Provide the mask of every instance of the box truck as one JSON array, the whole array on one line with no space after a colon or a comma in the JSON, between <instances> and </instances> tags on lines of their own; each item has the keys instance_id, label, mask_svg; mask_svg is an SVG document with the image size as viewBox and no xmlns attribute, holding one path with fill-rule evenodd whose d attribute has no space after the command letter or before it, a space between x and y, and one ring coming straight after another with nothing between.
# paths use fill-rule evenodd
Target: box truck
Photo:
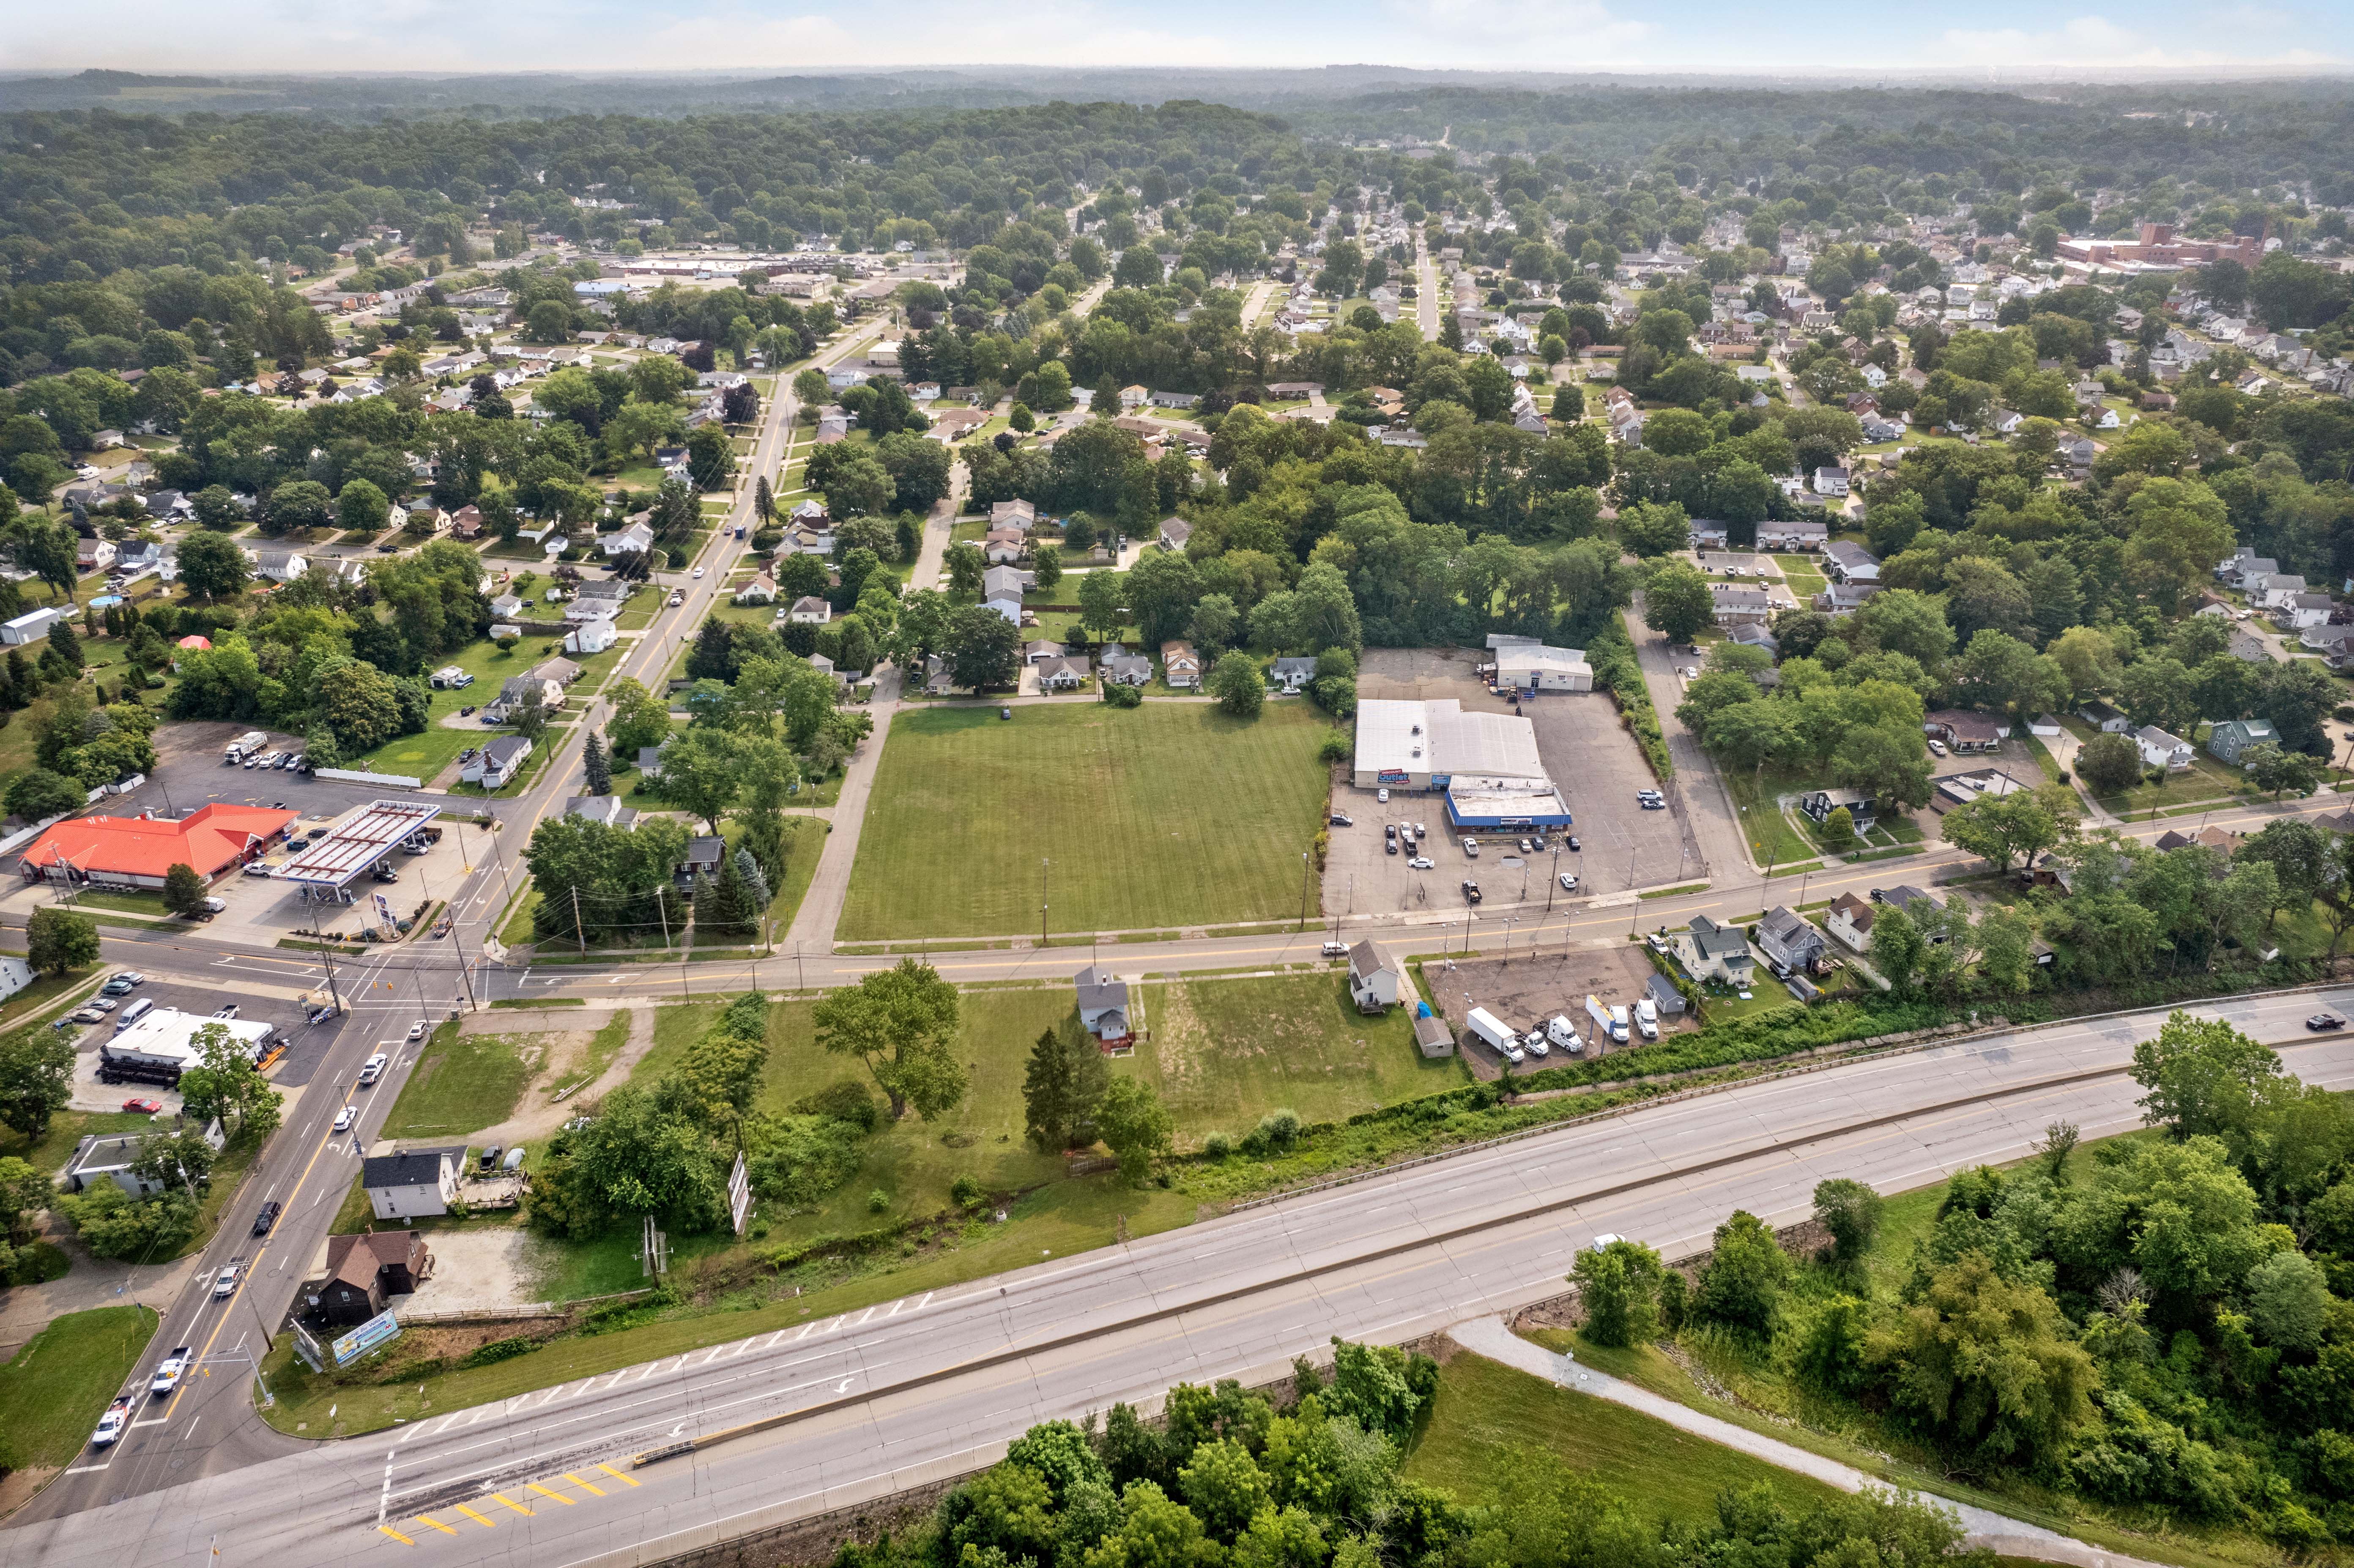
<instances>
[{"instance_id":1,"label":"box truck","mask_svg":"<svg viewBox=\"0 0 2354 1568\"><path fill-rule=\"evenodd\" d=\"M1608 1030L1610 1037L1615 1043L1625 1044L1629 1041L1629 1010L1625 1004L1613 1004L1608 1011Z\"/></svg>"},{"instance_id":2,"label":"box truck","mask_svg":"<svg viewBox=\"0 0 2354 1568\"><path fill-rule=\"evenodd\" d=\"M1488 1044L1499 1054L1516 1065L1526 1059L1514 1033L1483 1008L1475 1007L1469 1012L1466 1022L1469 1032Z\"/></svg>"}]
</instances>

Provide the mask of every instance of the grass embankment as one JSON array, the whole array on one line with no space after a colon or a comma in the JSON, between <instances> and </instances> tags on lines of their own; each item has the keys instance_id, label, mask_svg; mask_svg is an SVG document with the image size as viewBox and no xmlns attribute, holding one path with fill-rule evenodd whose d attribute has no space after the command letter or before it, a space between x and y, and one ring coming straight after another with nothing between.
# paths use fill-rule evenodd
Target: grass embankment
<instances>
[{"instance_id":1,"label":"grass embankment","mask_svg":"<svg viewBox=\"0 0 2354 1568\"><path fill-rule=\"evenodd\" d=\"M1001 722L996 707L928 710L900 715L886 742L838 935L846 941L907 936L998 936L1035 930L1044 901L1050 927L1066 933L1264 920L1297 915L1301 895L1301 853L1312 845L1328 792L1326 770L1315 757L1327 728L1302 705L1270 704L1257 721L1235 721L1209 704L1150 703L1129 711L1092 704L1015 708L1013 723ZM1020 830L1044 811L1067 810L1081 831L1044 836Z\"/></svg>"},{"instance_id":2,"label":"grass embankment","mask_svg":"<svg viewBox=\"0 0 2354 1568\"><path fill-rule=\"evenodd\" d=\"M1404 1467L1408 1478L1447 1488L1467 1503L1499 1501L1519 1455L1535 1447L1552 1450L1572 1467L1620 1494L1650 1518L1692 1524L1714 1523L1717 1494L1767 1481L1794 1504L1840 1495L1827 1485L1687 1433L1641 1412L1564 1387L1475 1354L1458 1353L1442 1366L1438 1398Z\"/></svg>"},{"instance_id":3,"label":"grass embankment","mask_svg":"<svg viewBox=\"0 0 2354 1568\"><path fill-rule=\"evenodd\" d=\"M463 1034L454 1022L438 1027L423 1050L379 1136L390 1139L451 1138L498 1124L511 1117L535 1071L543 1045L532 1035Z\"/></svg>"},{"instance_id":4,"label":"grass embankment","mask_svg":"<svg viewBox=\"0 0 2354 1568\"><path fill-rule=\"evenodd\" d=\"M158 1325L157 1314L144 1306L121 1306L69 1314L53 1319L0 1370L0 1460L10 1468L62 1467L78 1457L111 1400L120 1392Z\"/></svg>"}]
</instances>

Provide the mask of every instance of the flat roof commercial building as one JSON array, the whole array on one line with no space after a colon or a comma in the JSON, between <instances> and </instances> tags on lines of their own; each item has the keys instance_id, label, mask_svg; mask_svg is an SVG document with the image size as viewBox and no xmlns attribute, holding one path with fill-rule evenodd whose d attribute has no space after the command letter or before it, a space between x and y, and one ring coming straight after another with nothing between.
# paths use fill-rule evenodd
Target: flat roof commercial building
<instances>
[{"instance_id":1,"label":"flat roof commercial building","mask_svg":"<svg viewBox=\"0 0 2354 1568\"><path fill-rule=\"evenodd\" d=\"M1592 691L1594 673L1582 650L1562 649L1531 642L1500 647L1496 655L1497 684L1524 691Z\"/></svg>"},{"instance_id":2,"label":"flat roof commercial building","mask_svg":"<svg viewBox=\"0 0 2354 1568\"><path fill-rule=\"evenodd\" d=\"M1545 771L1530 720L1507 715L1463 711L1455 698L1426 701L1369 700L1359 703L1353 780L1358 787L1442 790L1449 795L1448 811L1458 827L1566 827L1572 821L1564 800Z\"/></svg>"}]
</instances>

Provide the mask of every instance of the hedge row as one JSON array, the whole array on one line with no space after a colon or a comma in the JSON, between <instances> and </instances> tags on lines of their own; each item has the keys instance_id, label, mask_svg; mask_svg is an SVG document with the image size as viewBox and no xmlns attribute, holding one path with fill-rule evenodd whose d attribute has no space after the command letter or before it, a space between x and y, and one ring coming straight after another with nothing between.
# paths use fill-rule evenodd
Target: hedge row
<instances>
[{"instance_id":1,"label":"hedge row","mask_svg":"<svg viewBox=\"0 0 2354 1568\"><path fill-rule=\"evenodd\" d=\"M1660 782L1672 778L1673 767L1656 712L1631 640L1622 621L1614 617L1588 646L1585 653L1597 684L1611 693L1623 718Z\"/></svg>"}]
</instances>

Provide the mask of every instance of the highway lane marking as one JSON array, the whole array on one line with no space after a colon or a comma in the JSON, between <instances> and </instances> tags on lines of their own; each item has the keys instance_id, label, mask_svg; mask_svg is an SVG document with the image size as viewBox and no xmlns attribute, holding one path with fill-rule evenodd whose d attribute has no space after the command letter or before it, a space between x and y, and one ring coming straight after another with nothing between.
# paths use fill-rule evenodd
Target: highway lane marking
<instances>
[{"instance_id":1,"label":"highway lane marking","mask_svg":"<svg viewBox=\"0 0 2354 1568\"><path fill-rule=\"evenodd\" d=\"M525 1489L552 1499L567 1506L576 1506L576 1499L571 1499L539 1483L525 1483Z\"/></svg>"},{"instance_id":2,"label":"highway lane marking","mask_svg":"<svg viewBox=\"0 0 2354 1568\"><path fill-rule=\"evenodd\" d=\"M455 1510L471 1519L483 1527L493 1529L496 1528L496 1522L463 1503L452 1504Z\"/></svg>"},{"instance_id":3,"label":"highway lane marking","mask_svg":"<svg viewBox=\"0 0 2354 1568\"><path fill-rule=\"evenodd\" d=\"M170 1419L168 1415L130 1422L132 1428L167 1425Z\"/></svg>"},{"instance_id":4,"label":"highway lane marking","mask_svg":"<svg viewBox=\"0 0 2354 1568\"><path fill-rule=\"evenodd\" d=\"M111 1463L111 1458L107 1463L69 1467L63 1473L75 1474L95 1473L108 1469Z\"/></svg>"}]
</instances>

